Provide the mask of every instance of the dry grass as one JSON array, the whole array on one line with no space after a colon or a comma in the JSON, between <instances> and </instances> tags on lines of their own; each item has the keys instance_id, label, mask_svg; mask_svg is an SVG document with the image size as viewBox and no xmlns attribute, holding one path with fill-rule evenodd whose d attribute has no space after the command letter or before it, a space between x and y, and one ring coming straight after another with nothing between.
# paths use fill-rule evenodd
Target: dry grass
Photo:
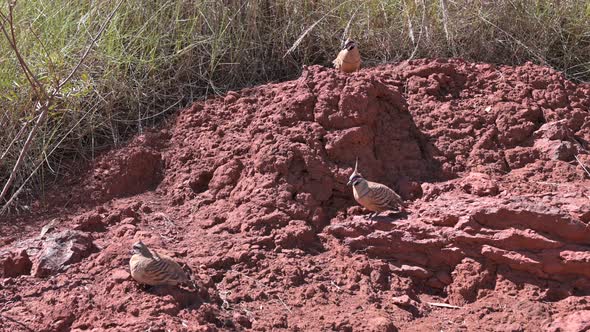
<instances>
[{"instance_id":1,"label":"dry grass","mask_svg":"<svg viewBox=\"0 0 590 332\"><path fill-rule=\"evenodd\" d=\"M29 179L28 192L41 195L46 185L65 171L65 160L93 157L96 152L125 141L132 134L154 125L165 116L203 96L270 81L286 80L298 76L302 65L320 64L328 66L339 48L345 28L360 45L365 67L415 57L462 57L468 60L512 64L530 61L548 65L564 72L573 80L590 80L590 3L586 1L510 0L493 1L407 0L348 2L329 0L311 1L223 0L170 0L150 1L126 0L74 77L68 82L40 128L12 187L12 193ZM84 53L89 37L96 34L103 19L115 7L115 1L34 0L17 2L15 10L17 40L32 70L42 83L49 84L63 79ZM34 118L35 96L5 40L0 39L0 157L0 185L4 184L18 156ZM5 2L0 9L7 10Z\"/></svg>"}]
</instances>

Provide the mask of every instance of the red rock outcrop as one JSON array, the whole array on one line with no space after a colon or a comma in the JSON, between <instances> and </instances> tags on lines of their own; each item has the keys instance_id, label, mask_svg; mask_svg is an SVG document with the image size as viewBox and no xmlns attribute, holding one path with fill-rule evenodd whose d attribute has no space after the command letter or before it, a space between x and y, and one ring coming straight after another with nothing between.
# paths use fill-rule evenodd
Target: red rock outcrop
<instances>
[{"instance_id":1,"label":"red rock outcrop","mask_svg":"<svg viewBox=\"0 0 590 332\"><path fill-rule=\"evenodd\" d=\"M102 155L84 176L49 196L56 205L68 203L67 208L56 207L33 220L13 220L0 224L0 253L25 249L37 266L37 250L43 244L31 226L14 235L17 225L43 225L53 218L57 228L88 232L99 250L83 254L45 280L45 274L9 276L0 287L0 298L8 299L0 314L2 324L18 330L19 323L33 330L101 329L204 330L384 330L526 330L586 328L590 296L590 174L583 168L590 164L590 84L574 84L555 71L531 64L513 67L469 63L461 60L417 60L362 70L349 75L318 66L306 67L298 80L251 88L198 102L181 112L162 128L138 136L125 147ZM126 273L131 243L140 239L187 264L200 284L199 291L161 288L141 291ZM395 189L410 203L406 214L389 214L370 219L354 201L346 183L358 156L361 174ZM459 308L439 306L443 301Z\"/></svg>"}]
</instances>

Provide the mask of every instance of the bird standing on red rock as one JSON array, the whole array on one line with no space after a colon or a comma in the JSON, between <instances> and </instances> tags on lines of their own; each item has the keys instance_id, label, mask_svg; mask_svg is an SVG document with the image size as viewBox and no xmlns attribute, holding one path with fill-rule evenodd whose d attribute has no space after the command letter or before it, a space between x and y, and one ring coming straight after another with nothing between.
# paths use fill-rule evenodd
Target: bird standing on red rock
<instances>
[{"instance_id":1,"label":"bird standing on red rock","mask_svg":"<svg viewBox=\"0 0 590 332\"><path fill-rule=\"evenodd\" d=\"M348 181L347 185L352 185L354 198L360 205L373 212L371 218L377 215L381 212L389 210L394 210L403 211L403 200L395 191L384 185L379 183L368 181L358 172L358 157L355 164L355 168Z\"/></svg>"},{"instance_id":2,"label":"bird standing on red rock","mask_svg":"<svg viewBox=\"0 0 590 332\"><path fill-rule=\"evenodd\" d=\"M151 286L166 285L174 286L179 285L185 285L194 286L185 272L178 263L168 256L160 254L148 248L143 242L140 241L133 244L133 254L129 262L131 275L139 283Z\"/></svg>"},{"instance_id":3,"label":"bird standing on red rock","mask_svg":"<svg viewBox=\"0 0 590 332\"><path fill-rule=\"evenodd\" d=\"M360 68L361 60L360 54L357 46L355 42L351 39L347 39L342 50L339 53L337 57L333 62L335 68L341 71L346 73L350 73L356 71Z\"/></svg>"}]
</instances>

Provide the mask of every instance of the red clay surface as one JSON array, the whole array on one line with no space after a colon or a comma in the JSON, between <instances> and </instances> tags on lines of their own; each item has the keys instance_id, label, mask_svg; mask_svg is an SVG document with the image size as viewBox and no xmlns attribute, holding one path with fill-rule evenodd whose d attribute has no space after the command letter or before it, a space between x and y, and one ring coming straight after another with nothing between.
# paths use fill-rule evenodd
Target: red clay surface
<instances>
[{"instance_id":1,"label":"red clay surface","mask_svg":"<svg viewBox=\"0 0 590 332\"><path fill-rule=\"evenodd\" d=\"M581 165L590 166L590 85L570 83L558 72L531 64L515 67L468 63L461 60L418 60L368 69L349 75L318 66L306 67L298 80L252 88L195 103L161 128L136 137L126 147L103 154L83 175L69 178L49 196L49 202L32 204L33 214L0 220L0 327L7 331L205 331L228 330L290 331L582 331L590 330L590 179ZM198 281L199 290L158 287L143 291L128 275L130 245L139 239L186 264ZM367 218L368 213L356 204L346 183L357 156L363 176L396 189L408 202L408 213ZM445 303L456 307L446 308L430 303Z\"/></svg>"}]
</instances>

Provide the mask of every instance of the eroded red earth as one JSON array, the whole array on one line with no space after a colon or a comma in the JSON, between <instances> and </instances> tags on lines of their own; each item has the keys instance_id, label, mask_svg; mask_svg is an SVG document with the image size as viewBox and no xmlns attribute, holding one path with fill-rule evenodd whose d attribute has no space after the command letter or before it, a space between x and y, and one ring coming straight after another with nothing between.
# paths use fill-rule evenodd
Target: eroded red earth
<instances>
[{"instance_id":1,"label":"eroded red earth","mask_svg":"<svg viewBox=\"0 0 590 332\"><path fill-rule=\"evenodd\" d=\"M586 331L590 329L590 178L581 165L590 166L590 84L574 84L553 70L531 64L515 67L468 63L460 60L419 60L371 68L349 75L318 66L306 67L298 80L247 89L199 102L181 112L162 127L134 138L127 146L102 155L80 176L68 177L44 202L34 203L31 214L0 221L0 326L7 331L204 331L227 330L294 331ZM129 246L139 239L186 264L198 281L199 291L163 287L141 290L128 274ZM371 220L355 202L346 183L358 156L360 170L367 179L385 184L397 190L409 203L407 214L384 214Z\"/></svg>"}]
</instances>

